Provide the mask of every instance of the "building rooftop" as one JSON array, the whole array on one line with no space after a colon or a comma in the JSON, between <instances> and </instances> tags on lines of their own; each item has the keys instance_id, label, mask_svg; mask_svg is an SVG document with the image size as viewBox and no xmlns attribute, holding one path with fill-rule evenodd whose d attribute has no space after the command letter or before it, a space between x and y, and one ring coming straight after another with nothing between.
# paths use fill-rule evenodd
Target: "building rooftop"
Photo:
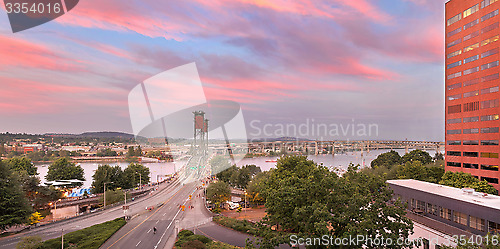
<instances>
[{"instance_id":1,"label":"building rooftop","mask_svg":"<svg viewBox=\"0 0 500 249\"><path fill-rule=\"evenodd\" d=\"M403 179L401 180L388 180L387 183L393 185L404 187L421 191L436 195L445 197L466 202L495 209L500 211L500 197L495 195L485 194L476 192L470 189L461 189L437 184L411 179Z\"/></svg>"}]
</instances>

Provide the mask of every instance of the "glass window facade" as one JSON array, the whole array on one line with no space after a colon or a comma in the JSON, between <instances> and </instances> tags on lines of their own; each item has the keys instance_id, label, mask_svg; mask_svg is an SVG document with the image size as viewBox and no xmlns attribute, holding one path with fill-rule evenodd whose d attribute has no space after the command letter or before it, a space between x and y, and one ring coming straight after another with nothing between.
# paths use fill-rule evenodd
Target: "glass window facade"
<instances>
[{"instance_id":1,"label":"glass window facade","mask_svg":"<svg viewBox=\"0 0 500 249\"><path fill-rule=\"evenodd\" d=\"M481 54L481 58L483 58L496 54L498 54L499 50L498 48L494 48L496 49L492 49L488 51L484 52Z\"/></svg>"},{"instance_id":2,"label":"glass window facade","mask_svg":"<svg viewBox=\"0 0 500 249\"><path fill-rule=\"evenodd\" d=\"M461 106L459 103L458 105L448 106L448 113L451 114L456 113L460 113L461 111Z\"/></svg>"},{"instance_id":3,"label":"glass window facade","mask_svg":"<svg viewBox=\"0 0 500 249\"><path fill-rule=\"evenodd\" d=\"M447 145L461 145L461 141L459 140L449 140L448 142L447 140Z\"/></svg>"},{"instance_id":4,"label":"glass window facade","mask_svg":"<svg viewBox=\"0 0 500 249\"><path fill-rule=\"evenodd\" d=\"M456 23L456 22L461 20L462 18L462 13L460 13L452 17L447 20L447 26L452 25L450 24Z\"/></svg>"},{"instance_id":5,"label":"glass window facade","mask_svg":"<svg viewBox=\"0 0 500 249\"><path fill-rule=\"evenodd\" d=\"M498 133L499 131L499 127L490 127L486 128L481 128L481 133Z\"/></svg>"},{"instance_id":6,"label":"glass window facade","mask_svg":"<svg viewBox=\"0 0 500 249\"><path fill-rule=\"evenodd\" d=\"M449 69L462 65L462 61L458 61L447 65L447 69Z\"/></svg>"},{"instance_id":7,"label":"glass window facade","mask_svg":"<svg viewBox=\"0 0 500 249\"><path fill-rule=\"evenodd\" d=\"M476 78L474 79L468 80L463 82L463 86L465 87L466 86L472 85L480 83L480 78Z\"/></svg>"},{"instance_id":8,"label":"glass window facade","mask_svg":"<svg viewBox=\"0 0 500 249\"><path fill-rule=\"evenodd\" d=\"M444 208L440 208L440 217L444 219L451 220L452 218L452 210L450 209Z\"/></svg>"},{"instance_id":9,"label":"glass window facade","mask_svg":"<svg viewBox=\"0 0 500 249\"><path fill-rule=\"evenodd\" d=\"M499 35L497 35L492 37L491 37L482 41L481 42L481 46L485 46L487 45L495 42L498 41L499 37ZM451 44L450 47L456 45L460 43L461 41L456 40L450 43ZM453 43L457 42L456 43L456 44Z\"/></svg>"},{"instance_id":10,"label":"glass window facade","mask_svg":"<svg viewBox=\"0 0 500 249\"><path fill-rule=\"evenodd\" d=\"M457 162L447 162L447 166L454 167L461 167L461 163Z\"/></svg>"},{"instance_id":11,"label":"glass window facade","mask_svg":"<svg viewBox=\"0 0 500 249\"><path fill-rule=\"evenodd\" d=\"M474 116L476 117L467 117L463 118L463 122L465 123L474 122L478 122L479 120L479 116Z\"/></svg>"},{"instance_id":12,"label":"glass window facade","mask_svg":"<svg viewBox=\"0 0 500 249\"><path fill-rule=\"evenodd\" d=\"M447 44L447 48L449 48L456 45L460 44L462 41L461 37L460 39L459 37L458 39L451 42Z\"/></svg>"},{"instance_id":13,"label":"glass window facade","mask_svg":"<svg viewBox=\"0 0 500 249\"><path fill-rule=\"evenodd\" d=\"M492 114L494 115L489 115L481 116L481 121L488 121L499 120L500 116L500 115L496 114Z\"/></svg>"},{"instance_id":14,"label":"glass window facade","mask_svg":"<svg viewBox=\"0 0 500 249\"><path fill-rule=\"evenodd\" d=\"M488 182L489 183L498 184L499 182L498 178L486 177L481 177L481 180L484 180Z\"/></svg>"},{"instance_id":15,"label":"glass window facade","mask_svg":"<svg viewBox=\"0 0 500 249\"><path fill-rule=\"evenodd\" d=\"M453 130L447 130L447 134L461 134L461 130L460 129L457 129Z\"/></svg>"},{"instance_id":16,"label":"glass window facade","mask_svg":"<svg viewBox=\"0 0 500 249\"><path fill-rule=\"evenodd\" d=\"M481 8L487 7L488 6L493 3L499 1L497 0L485 0L481 1Z\"/></svg>"},{"instance_id":17,"label":"glass window facade","mask_svg":"<svg viewBox=\"0 0 500 249\"><path fill-rule=\"evenodd\" d=\"M477 152L463 152L463 156L466 157L478 157L479 155L479 153Z\"/></svg>"},{"instance_id":18,"label":"glass window facade","mask_svg":"<svg viewBox=\"0 0 500 249\"><path fill-rule=\"evenodd\" d=\"M482 152L481 153L481 157L484 158L498 158L498 153Z\"/></svg>"},{"instance_id":19,"label":"glass window facade","mask_svg":"<svg viewBox=\"0 0 500 249\"><path fill-rule=\"evenodd\" d=\"M498 171L498 165L481 165L481 169L484 170L494 171Z\"/></svg>"},{"instance_id":20,"label":"glass window facade","mask_svg":"<svg viewBox=\"0 0 500 249\"><path fill-rule=\"evenodd\" d=\"M447 33L447 36L450 37L461 32L462 31L462 27L460 27L456 29Z\"/></svg>"},{"instance_id":21,"label":"glass window facade","mask_svg":"<svg viewBox=\"0 0 500 249\"><path fill-rule=\"evenodd\" d=\"M461 152L459 151L447 151L447 155L452 156L461 156Z\"/></svg>"},{"instance_id":22,"label":"glass window facade","mask_svg":"<svg viewBox=\"0 0 500 249\"><path fill-rule=\"evenodd\" d=\"M481 33L483 34L498 28L499 27L499 23L497 22L496 22L481 29Z\"/></svg>"},{"instance_id":23,"label":"glass window facade","mask_svg":"<svg viewBox=\"0 0 500 249\"><path fill-rule=\"evenodd\" d=\"M467 52L471 51L477 48L479 48L480 44L479 42L474 44L473 44L466 47L464 47L463 51L464 53Z\"/></svg>"},{"instance_id":24,"label":"glass window facade","mask_svg":"<svg viewBox=\"0 0 500 249\"><path fill-rule=\"evenodd\" d=\"M500 76L499 73L497 73L495 74L489 75L481 77L481 82L485 82L497 79L499 79Z\"/></svg>"},{"instance_id":25,"label":"glass window facade","mask_svg":"<svg viewBox=\"0 0 500 249\"><path fill-rule=\"evenodd\" d=\"M479 143L479 141L477 140L464 140L463 143L463 145L478 145Z\"/></svg>"},{"instance_id":26,"label":"glass window facade","mask_svg":"<svg viewBox=\"0 0 500 249\"><path fill-rule=\"evenodd\" d=\"M478 11L479 11L480 7L480 4L479 3L467 9L463 12L463 18L465 18L473 14Z\"/></svg>"},{"instance_id":27,"label":"glass window facade","mask_svg":"<svg viewBox=\"0 0 500 249\"><path fill-rule=\"evenodd\" d=\"M479 90L474 90L476 91L467 92L463 94L464 99L465 98L469 97L478 96L479 94Z\"/></svg>"},{"instance_id":28,"label":"glass window facade","mask_svg":"<svg viewBox=\"0 0 500 249\"><path fill-rule=\"evenodd\" d=\"M483 22L499 14L499 10L497 10L499 9L495 10L481 17L481 22ZM457 20L458 21L461 19Z\"/></svg>"},{"instance_id":29,"label":"glass window facade","mask_svg":"<svg viewBox=\"0 0 500 249\"><path fill-rule=\"evenodd\" d=\"M499 141L497 140L481 140L481 145L499 145Z\"/></svg>"},{"instance_id":30,"label":"glass window facade","mask_svg":"<svg viewBox=\"0 0 500 249\"><path fill-rule=\"evenodd\" d=\"M469 221L470 225L469 226L474 229L481 231L485 231L485 220L483 219L472 216L470 216L470 220Z\"/></svg>"},{"instance_id":31,"label":"glass window facade","mask_svg":"<svg viewBox=\"0 0 500 249\"><path fill-rule=\"evenodd\" d=\"M481 70L484 70L489 69L495 67L497 67L499 65L499 61L495 61L488 63L484 64L481 66Z\"/></svg>"},{"instance_id":32,"label":"glass window facade","mask_svg":"<svg viewBox=\"0 0 500 249\"><path fill-rule=\"evenodd\" d=\"M467 226L468 219L468 215L467 214L456 211L454 211L453 214L453 221L460 224Z\"/></svg>"},{"instance_id":33,"label":"glass window facade","mask_svg":"<svg viewBox=\"0 0 500 249\"><path fill-rule=\"evenodd\" d=\"M468 58L464 59L464 64L469 63L475 61L479 59L479 55L475 55L473 56L472 56ZM452 64L447 65L449 66Z\"/></svg>"},{"instance_id":34,"label":"glass window facade","mask_svg":"<svg viewBox=\"0 0 500 249\"><path fill-rule=\"evenodd\" d=\"M479 19L476 19L464 25L463 30L465 30L474 26L478 24L479 24Z\"/></svg>"},{"instance_id":35,"label":"glass window facade","mask_svg":"<svg viewBox=\"0 0 500 249\"><path fill-rule=\"evenodd\" d=\"M465 168L478 169L479 165L478 167L478 164L464 163L463 166Z\"/></svg>"},{"instance_id":36,"label":"glass window facade","mask_svg":"<svg viewBox=\"0 0 500 249\"><path fill-rule=\"evenodd\" d=\"M462 87L462 83L455 83L457 84L453 84L448 86L448 90L451 90L456 89Z\"/></svg>"},{"instance_id":37,"label":"glass window facade","mask_svg":"<svg viewBox=\"0 0 500 249\"><path fill-rule=\"evenodd\" d=\"M453 52L452 52L447 55L447 57L448 59L462 54L462 50L458 50Z\"/></svg>"},{"instance_id":38,"label":"glass window facade","mask_svg":"<svg viewBox=\"0 0 500 249\"><path fill-rule=\"evenodd\" d=\"M471 33L467 35L466 34L463 38L463 41L466 41L475 37L479 36L480 32L479 31L475 31Z\"/></svg>"},{"instance_id":39,"label":"glass window facade","mask_svg":"<svg viewBox=\"0 0 500 249\"><path fill-rule=\"evenodd\" d=\"M451 79L456 78L461 76L463 74L460 72L456 72L458 73L451 74L447 76L447 79Z\"/></svg>"},{"instance_id":40,"label":"glass window facade","mask_svg":"<svg viewBox=\"0 0 500 249\"><path fill-rule=\"evenodd\" d=\"M481 90L481 94L485 94L497 92L499 91L499 87L497 86L493 87L492 87L484 89Z\"/></svg>"},{"instance_id":41,"label":"glass window facade","mask_svg":"<svg viewBox=\"0 0 500 249\"><path fill-rule=\"evenodd\" d=\"M462 119L460 118L456 118L458 119L448 119L447 122L448 124L461 123L462 121Z\"/></svg>"},{"instance_id":42,"label":"glass window facade","mask_svg":"<svg viewBox=\"0 0 500 249\"><path fill-rule=\"evenodd\" d=\"M481 109L485 109L498 107L499 105L499 103L498 99L494 99L494 100L481 101Z\"/></svg>"},{"instance_id":43,"label":"glass window facade","mask_svg":"<svg viewBox=\"0 0 500 249\"><path fill-rule=\"evenodd\" d=\"M460 99L461 98L461 94L455 94L457 95L452 95L448 96L448 100L453 100Z\"/></svg>"}]
</instances>

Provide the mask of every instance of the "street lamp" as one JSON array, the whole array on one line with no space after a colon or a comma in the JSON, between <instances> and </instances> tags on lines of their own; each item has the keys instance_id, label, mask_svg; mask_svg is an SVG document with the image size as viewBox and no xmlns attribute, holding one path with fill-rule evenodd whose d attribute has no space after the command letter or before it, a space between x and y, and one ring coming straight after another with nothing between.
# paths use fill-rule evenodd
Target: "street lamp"
<instances>
[{"instance_id":1,"label":"street lamp","mask_svg":"<svg viewBox=\"0 0 500 249\"><path fill-rule=\"evenodd\" d=\"M245 195L245 204L244 202L245 208L245 218L246 216L247 209L246 211L247 207L247 192L246 189L244 193Z\"/></svg>"},{"instance_id":2,"label":"street lamp","mask_svg":"<svg viewBox=\"0 0 500 249\"><path fill-rule=\"evenodd\" d=\"M140 184L139 189L142 189L142 174L140 174L140 173L136 171L136 173L138 173L140 177L140 183L139 186Z\"/></svg>"},{"instance_id":3,"label":"street lamp","mask_svg":"<svg viewBox=\"0 0 500 249\"><path fill-rule=\"evenodd\" d=\"M106 184L109 183L114 183L112 182L105 182L104 185L104 209L106 206L106 193L105 195L106 191Z\"/></svg>"}]
</instances>

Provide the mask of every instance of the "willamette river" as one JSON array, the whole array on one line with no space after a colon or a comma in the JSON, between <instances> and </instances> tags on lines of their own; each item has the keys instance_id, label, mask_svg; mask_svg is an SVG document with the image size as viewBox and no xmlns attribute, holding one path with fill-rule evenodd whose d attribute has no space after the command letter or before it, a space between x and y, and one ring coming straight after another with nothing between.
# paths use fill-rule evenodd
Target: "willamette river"
<instances>
[{"instance_id":1,"label":"willamette river","mask_svg":"<svg viewBox=\"0 0 500 249\"><path fill-rule=\"evenodd\" d=\"M327 167L331 168L346 169L349 164L352 163L356 165L369 166L371 161L376 158L380 154L390 150L373 150L368 153L365 151L362 156L360 151L354 152L348 152L345 154L337 154L333 157L330 155L309 155L308 158ZM151 163L142 163L149 168L151 173L150 177L152 182L161 181L165 175L173 174L175 169L180 168L186 161L179 161L177 162ZM78 163L84 169L86 181L83 186L85 188L90 187L92 182L92 177L99 164L119 165L123 170L128 166L128 162L108 162L106 163L83 162ZM253 164L259 166L264 172L276 166L276 162L265 162L276 160L278 157L257 157L255 158L246 158L237 163L238 166ZM42 181L43 182L48 170L48 164L37 165L39 176ZM400 155L404 155L405 149L396 150ZM436 151L427 151L433 157Z\"/></svg>"}]
</instances>

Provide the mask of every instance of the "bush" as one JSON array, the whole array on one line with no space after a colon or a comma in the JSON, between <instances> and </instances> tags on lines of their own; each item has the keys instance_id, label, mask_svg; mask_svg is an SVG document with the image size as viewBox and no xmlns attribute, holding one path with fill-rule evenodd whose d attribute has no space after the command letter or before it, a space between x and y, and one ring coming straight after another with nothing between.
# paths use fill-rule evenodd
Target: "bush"
<instances>
[{"instance_id":1,"label":"bush","mask_svg":"<svg viewBox=\"0 0 500 249\"><path fill-rule=\"evenodd\" d=\"M238 219L221 216L213 217L213 221L221 225L235 230L238 231L256 236L260 236L261 234L260 230L258 225L253 223L246 220L238 220Z\"/></svg>"},{"instance_id":2,"label":"bush","mask_svg":"<svg viewBox=\"0 0 500 249\"><path fill-rule=\"evenodd\" d=\"M195 235L192 231L188 230L182 230L178 235L178 240L175 244L176 247L185 248L199 248L201 247L186 247L186 243L189 242L199 241L203 244L206 244L212 242L212 240L202 235ZM206 248L204 247L206 246L202 247L202 248ZM187 245L192 245L190 244L189 244Z\"/></svg>"},{"instance_id":3,"label":"bush","mask_svg":"<svg viewBox=\"0 0 500 249\"><path fill-rule=\"evenodd\" d=\"M205 249L206 247L204 243L198 240L194 240L192 241L188 241L182 244L181 247L181 248L190 249Z\"/></svg>"}]
</instances>

